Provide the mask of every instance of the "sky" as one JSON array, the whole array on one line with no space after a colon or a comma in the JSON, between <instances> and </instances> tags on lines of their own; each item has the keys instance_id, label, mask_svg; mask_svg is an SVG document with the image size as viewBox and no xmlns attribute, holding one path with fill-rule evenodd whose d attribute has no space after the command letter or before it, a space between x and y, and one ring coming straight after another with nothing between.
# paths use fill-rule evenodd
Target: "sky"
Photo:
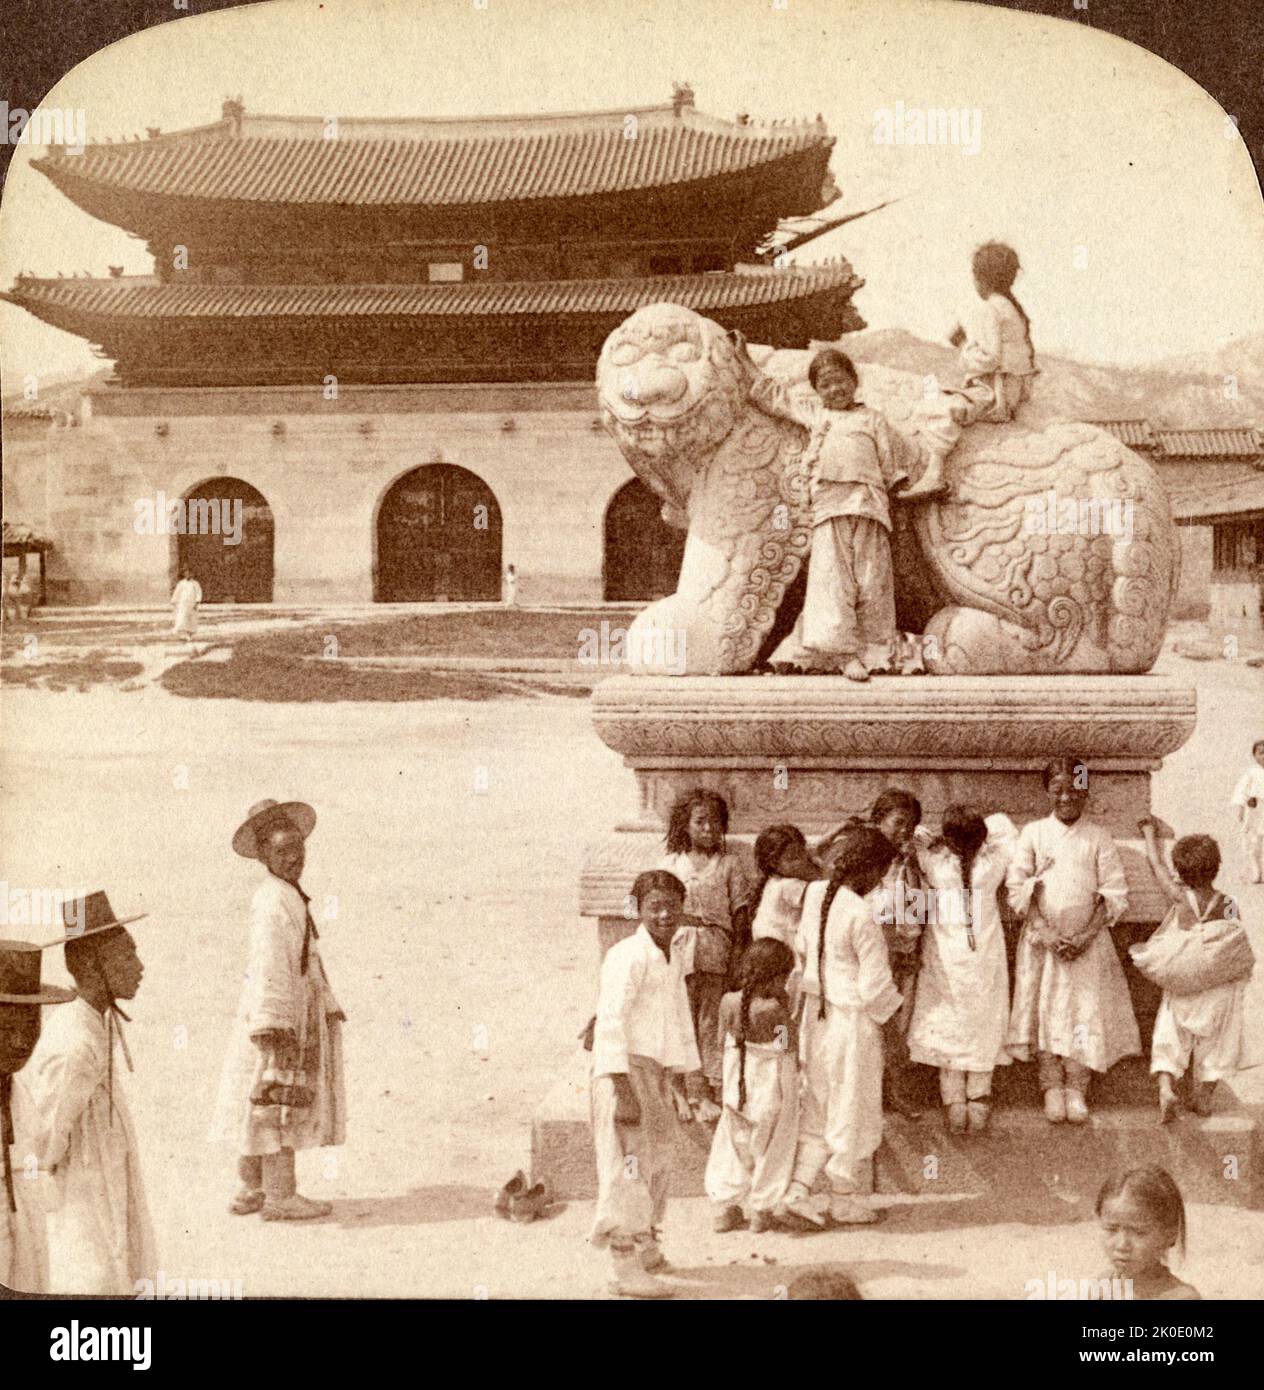
<instances>
[{"instance_id":1,"label":"sky","mask_svg":"<svg viewBox=\"0 0 1264 1390\"><path fill-rule=\"evenodd\" d=\"M1037 350L1094 362L1135 364L1216 351L1233 339L1264 330L1264 205L1247 149L1219 105L1188 77L1148 51L1084 25L947 0L270 0L262 4L169 22L103 49L58 82L42 106L84 110L89 141L199 125L218 119L223 98L241 95L249 112L326 116L453 116L635 107L669 101L674 80L690 81L700 110L729 118L744 110L756 119L824 117L837 142L831 167L850 210L895 197L898 203L802 248L799 261L844 254L867 282L854 301L872 328L902 328L938 339L971 295L969 257L980 240L999 238L1016 246L1024 268L1015 289L1031 317ZM144 244L78 210L28 165L32 150L18 146L0 205L0 285L20 272L148 273ZM0 303L0 370L6 395L29 373L42 377L98 368L87 344ZM902 104L905 114L937 108L968 112L978 146L881 143Z\"/></svg>"}]
</instances>

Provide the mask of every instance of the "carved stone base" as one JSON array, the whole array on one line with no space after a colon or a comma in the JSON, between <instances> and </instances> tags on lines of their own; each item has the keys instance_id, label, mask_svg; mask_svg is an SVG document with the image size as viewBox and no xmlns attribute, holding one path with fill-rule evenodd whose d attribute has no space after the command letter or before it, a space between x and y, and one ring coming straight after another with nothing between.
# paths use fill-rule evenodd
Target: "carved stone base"
<instances>
[{"instance_id":1,"label":"carved stone base","mask_svg":"<svg viewBox=\"0 0 1264 1390\"><path fill-rule=\"evenodd\" d=\"M592 696L595 731L634 771L640 794L636 818L589 842L581 875L580 914L596 920L599 960L609 946L635 928L627 904L635 875L659 862L667 811L678 792L696 785L718 790L730 805L730 843L745 854L760 829L777 822L795 823L811 838L868 809L883 786L899 786L916 794L932 827L951 802L971 803L984 813L1003 811L1019 825L1047 814L1040 771L1052 756L1077 755L1089 766L1090 815L1110 829L1120 846L1129 880L1129 909L1114 933L1146 1048L1158 994L1129 967L1126 946L1151 931L1166 911L1143 857L1135 822L1150 811L1150 776L1194 732L1196 695L1157 676L1073 677L895 677L858 685L833 677L615 677L604 682ZM1094 1123L1087 1135L1065 1137L1034 1115L1034 1066L998 1071L996 1133L968 1147L941 1132L932 1071L924 1069L929 1118L910 1129L888 1117L888 1139L876 1161L879 1191L981 1191L1012 1166L1013 1185L1066 1183L1073 1151L1166 1162L1209 1200L1244 1202L1256 1155L1254 1127L1222 1086L1224 1116L1201 1124L1185 1119L1176 1138L1158 1128L1147 1058L1128 1059L1094 1084ZM533 1130L534 1178L548 1180L561 1196L591 1195L595 1178L587 1120L584 1053L538 1111ZM677 1192L699 1192L707 1143L698 1133L682 1154ZM927 1152L947 1153L945 1178L910 1177ZM1243 1175L1239 1182L1220 1179L1216 1165L1232 1152Z\"/></svg>"},{"instance_id":2,"label":"carved stone base","mask_svg":"<svg viewBox=\"0 0 1264 1390\"><path fill-rule=\"evenodd\" d=\"M636 820L589 844L581 876L581 915L598 918L602 951L617 937L632 879L659 859L668 809L679 792L698 785L719 791L730 805L730 838L747 847L762 828L781 821L795 824L811 838L866 810L885 786L899 786L919 796L927 823L934 824L954 801L1009 815L1019 825L1047 814L1040 771L1053 756L1075 754L1089 765L1090 811L1121 843L1130 880L1129 922L1157 922L1164 912L1137 841L1136 820L1150 811L1149 778L1166 756L1183 745L1195 727L1195 694L1152 675L1064 677L890 677L859 685L834 677L617 677L603 682L593 694L594 727L605 744L622 754L638 783L640 805Z\"/></svg>"}]
</instances>

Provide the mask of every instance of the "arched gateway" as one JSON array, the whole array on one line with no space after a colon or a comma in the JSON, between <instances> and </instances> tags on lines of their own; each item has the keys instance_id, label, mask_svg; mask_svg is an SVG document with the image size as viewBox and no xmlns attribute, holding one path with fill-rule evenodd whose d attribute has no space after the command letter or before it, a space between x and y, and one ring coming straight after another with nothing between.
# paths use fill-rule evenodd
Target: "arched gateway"
<instances>
[{"instance_id":1,"label":"arched gateway","mask_svg":"<svg viewBox=\"0 0 1264 1390\"><path fill-rule=\"evenodd\" d=\"M660 516L661 503L640 479L634 477L615 493L606 510L603 531L603 598L608 601L649 601L674 593L680 570L687 533L665 523Z\"/></svg>"},{"instance_id":2,"label":"arched gateway","mask_svg":"<svg viewBox=\"0 0 1264 1390\"><path fill-rule=\"evenodd\" d=\"M176 537L174 581L186 567L201 585L204 603L271 603L273 596L274 521L271 510L262 493L241 479L218 476L202 482L184 494Z\"/></svg>"},{"instance_id":3,"label":"arched gateway","mask_svg":"<svg viewBox=\"0 0 1264 1390\"><path fill-rule=\"evenodd\" d=\"M498 600L501 595L502 518L494 493L473 473L454 465L437 464L418 467L395 481L381 500L376 523L375 602L405 602Z\"/></svg>"}]
</instances>

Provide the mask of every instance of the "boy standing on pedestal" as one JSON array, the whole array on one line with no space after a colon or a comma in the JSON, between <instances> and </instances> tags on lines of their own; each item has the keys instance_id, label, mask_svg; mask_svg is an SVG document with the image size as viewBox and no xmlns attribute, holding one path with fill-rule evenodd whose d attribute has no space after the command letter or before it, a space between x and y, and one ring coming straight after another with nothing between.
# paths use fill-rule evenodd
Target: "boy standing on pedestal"
<instances>
[{"instance_id":1,"label":"boy standing on pedestal","mask_svg":"<svg viewBox=\"0 0 1264 1390\"><path fill-rule=\"evenodd\" d=\"M809 429L807 456L813 531L804 606L793 633L774 654L772 662L809 670L840 671L852 680L867 681L871 669L892 670L897 636L890 542L891 520L889 495L906 487L918 455L917 447L894 430L883 415L857 401L858 375L850 358L839 350L825 349L814 356L807 375L815 394L794 393L783 383L757 372L738 336L739 361L750 364L750 400L767 413L793 420Z\"/></svg>"}]
</instances>

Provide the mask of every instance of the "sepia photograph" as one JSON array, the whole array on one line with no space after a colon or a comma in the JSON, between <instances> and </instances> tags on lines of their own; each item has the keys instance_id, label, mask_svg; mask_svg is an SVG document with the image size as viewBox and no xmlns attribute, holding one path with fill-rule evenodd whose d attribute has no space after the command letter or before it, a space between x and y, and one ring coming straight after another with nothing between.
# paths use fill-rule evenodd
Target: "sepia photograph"
<instances>
[{"instance_id":1,"label":"sepia photograph","mask_svg":"<svg viewBox=\"0 0 1264 1390\"><path fill-rule=\"evenodd\" d=\"M1110 1304L1264 1299L1264 437L1264 205L1242 118L1165 57L1096 26L1088 0L1052 15L949 0L283 0L203 12L180 1L63 71L37 105L2 101L10 160L0 205L0 386L4 464L0 782L0 1296L130 1301L67 1304L43 1358L161 1365L148 1340L156 1302L285 1300L1067 1302L1058 1348L1133 1346L1131 1361L1214 1360L1211 1317L1192 1313L1162 1342ZM1224 48L1259 52L1259 21Z\"/></svg>"}]
</instances>

